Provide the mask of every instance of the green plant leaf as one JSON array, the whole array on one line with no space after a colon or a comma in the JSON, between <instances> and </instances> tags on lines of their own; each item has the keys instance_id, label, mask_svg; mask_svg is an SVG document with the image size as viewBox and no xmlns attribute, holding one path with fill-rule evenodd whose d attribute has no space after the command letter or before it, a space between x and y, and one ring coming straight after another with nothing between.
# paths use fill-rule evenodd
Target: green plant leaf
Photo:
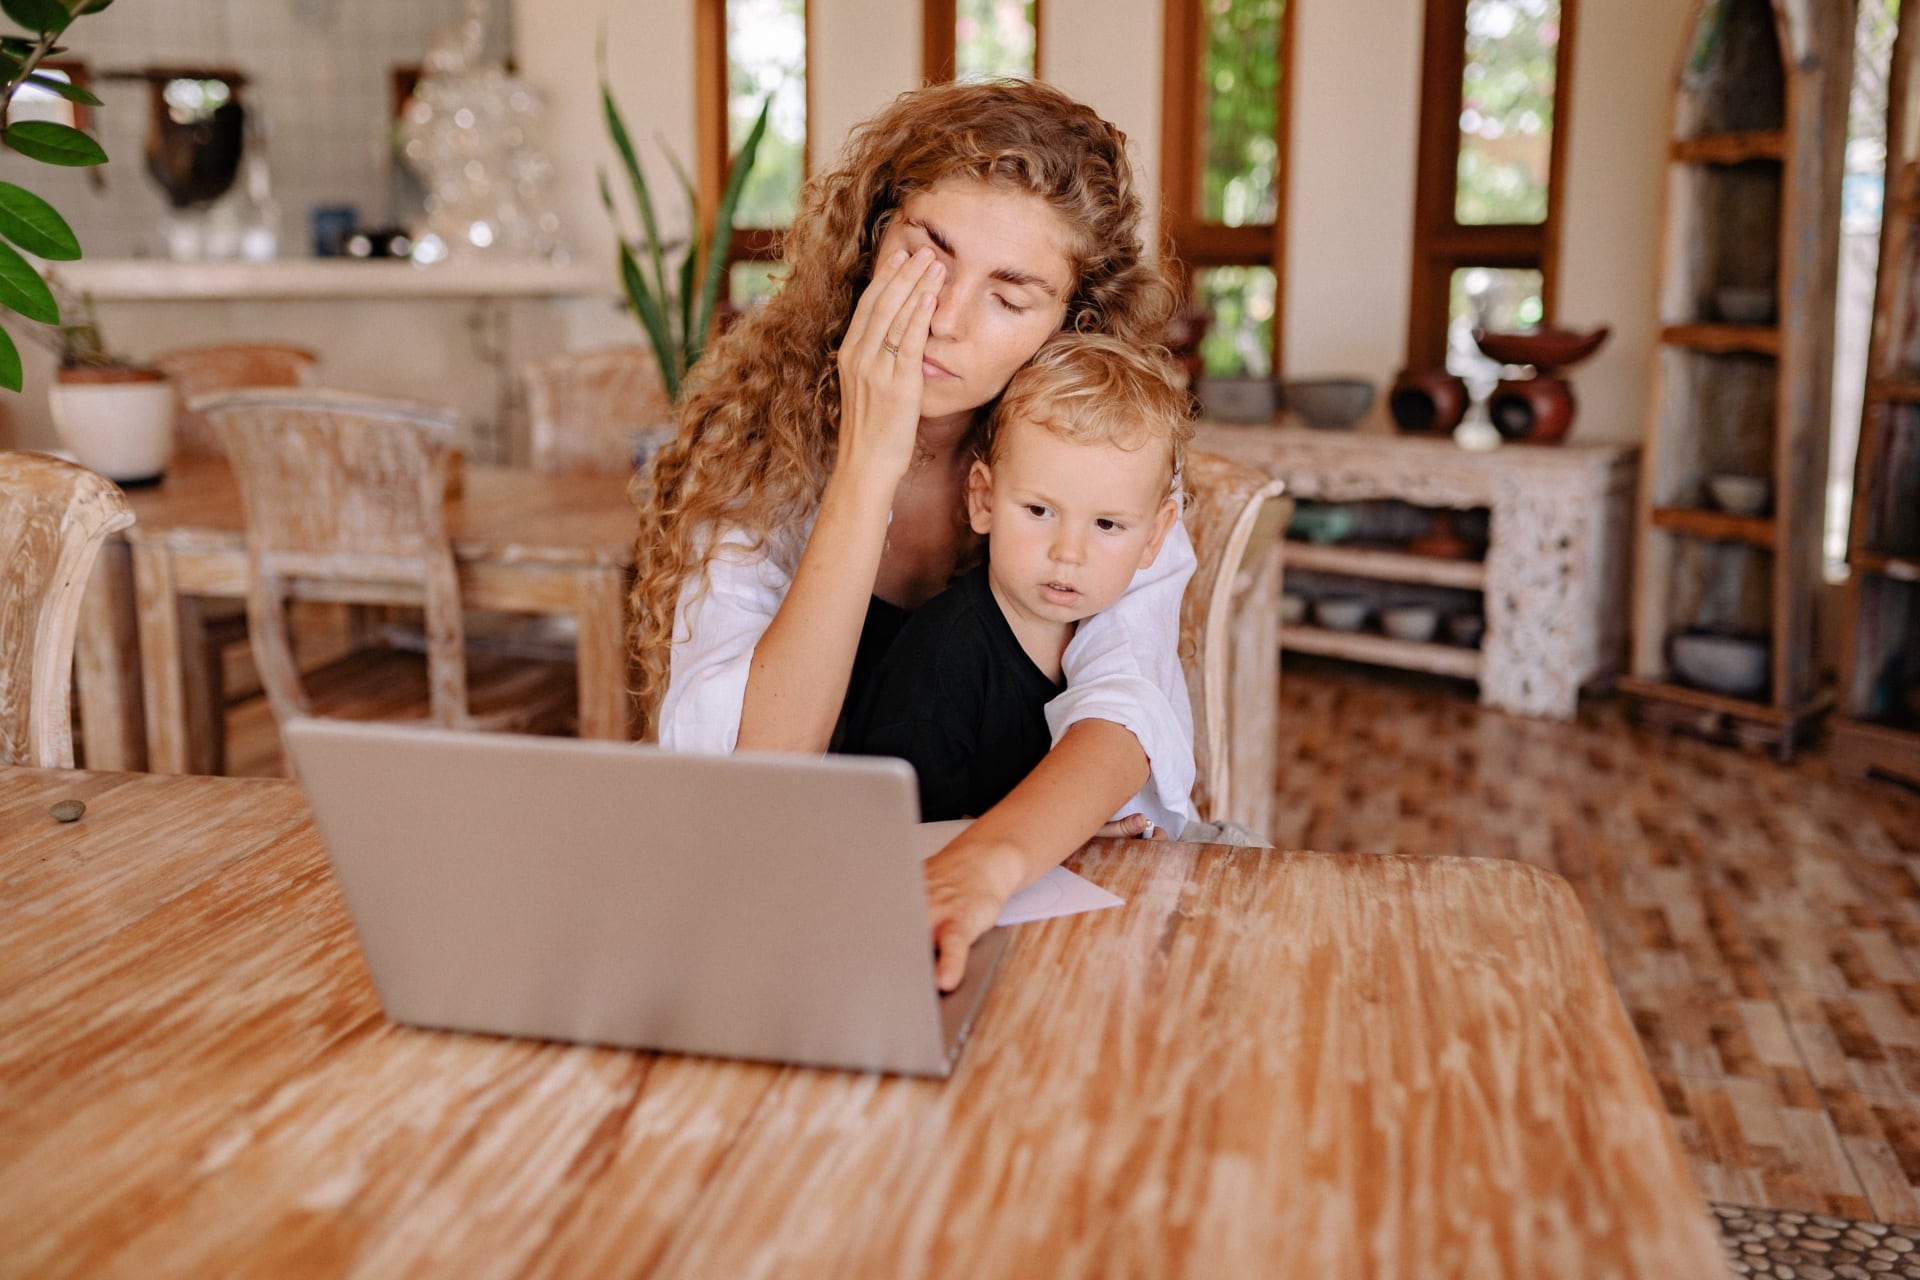
<instances>
[{"instance_id":1,"label":"green plant leaf","mask_svg":"<svg viewBox=\"0 0 1920 1280\"><path fill-rule=\"evenodd\" d=\"M22 391L24 383L22 362L18 351L11 338L4 329L0 329L0 388L16 392Z\"/></svg>"},{"instance_id":2,"label":"green plant leaf","mask_svg":"<svg viewBox=\"0 0 1920 1280\"><path fill-rule=\"evenodd\" d=\"M14 151L45 163L73 167L105 164L108 158L99 143L82 131L58 123L42 121L26 121L8 126L0 137Z\"/></svg>"},{"instance_id":3,"label":"green plant leaf","mask_svg":"<svg viewBox=\"0 0 1920 1280\"><path fill-rule=\"evenodd\" d=\"M61 321L58 306L49 287L36 270L11 246L0 242L0 304L32 320L55 326Z\"/></svg>"},{"instance_id":4,"label":"green plant leaf","mask_svg":"<svg viewBox=\"0 0 1920 1280\"><path fill-rule=\"evenodd\" d=\"M679 373L666 321L660 302L641 275L639 265L629 245L623 239L619 245L619 269L630 303L648 334L662 375L663 388L670 402L677 401L679 390Z\"/></svg>"},{"instance_id":5,"label":"green plant leaf","mask_svg":"<svg viewBox=\"0 0 1920 1280\"><path fill-rule=\"evenodd\" d=\"M15 184L0 182L0 234L21 248L40 257L55 260L72 260L81 257L81 248L76 236L62 216L46 201Z\"/></svg>"},{"instance_id":6,"label":"green plant leaf","mask_svg":"<svg viewBox=\"0 0 1920 1280\"><path fill-rule=\"evenodd\" d=\"M74 13L75 17L101 12L110 6L113 0L82 0L74 5Z\"/></svg>"},{"instance_id":7,"label":"green plant leaf","mask_svg":"<svg viewBox=\"0 0 1920 1280\"><path fill-rule=\"evenodd\" d=\"M60 0L0 0L0 8L11 19L25 29L36 32L58 32L63 30L73 21L74 13Z\"/></svg>"},{"instance_id":8,"label":"green plant leaf","mask_svg":"<svg viewBox=\"0 0 1920 1280\"><path fill-rule=\"evenodd\" d=\"M647 242L644 247L652 270L652 283L657 293L665 296L667 280L664 258L655 210L643 171L622 118L603 75L602 90L603 109L609 131L624 168Z\"/></svg>"},{"instance_id":9,"label":"green plant leaf","mask_svg":"<svg viewBox=\"0 0 1920 1280\"><path fill-rule=\"evenodd\" d=\"M697 337L690 337L688 348L689 365L697 359L711 325L720 289L725 276L736 207L768 124L772 99L770 94L763 103L755 122L730 165L727 180L716 215L711 241L706 250L705 272L696 313Z\"/></svg>"},{"instance_id":10,"label":"green plant leaf","mask_svg":"<svg viewBox=\"0 0 1920 1280\"><path fill-rule=\"evenodd\" d=\"M82 87L49 75L34 73L26 77L26 82L53 93L68 101L93 106L103 106L102 100Z\"/></svg>"}]
</instances>

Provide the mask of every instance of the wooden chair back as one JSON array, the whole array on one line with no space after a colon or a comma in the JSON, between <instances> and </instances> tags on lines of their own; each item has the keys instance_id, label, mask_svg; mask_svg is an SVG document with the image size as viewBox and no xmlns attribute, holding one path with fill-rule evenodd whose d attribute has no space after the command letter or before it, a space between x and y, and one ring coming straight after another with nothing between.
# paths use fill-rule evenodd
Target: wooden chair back
<instances>
[{"instance_id":1,"label":"wooden chair back","mask_svg":"<svg viewBox=\"0 0 1920 1280\"><path fill-rule=\"evenodd\" d=\"M1282 482L1261 471L1207 452L1189 451L1183 476L1186 499L1184 519L1198 562L1182 603L1180 652L1195 719L1196 780L1192 799L1202 820L1236 822L1263 834L1269 831L1278 742L1279 653L1277 632L1283 532L1292 508Z\"/></svg>"},{"instance_id":2,"label":"wooden chair back","mask_svg":"<svg viewBox=\"0 0 1920 1280\"><path fill-rule=\"evenodd\" d=\"M195 399L223 391L264 387L296 387L309 385L317 354L307 348L281 343L246 342L192 346L170 350L153 357L150 363L166 372L176 391L176 455L201 459L225 456L218 430L191 406Z\"/></svg>"},{"instance_id":3,"label":"wooden chair back","mask_svg":"<svg viewBox=\"0 0 1920 1280\"><path fill-rule=\"evenodd\" d=\"M458 419L456 410L343 392L314 389L261 389L224 393L195 403L219 430L237 479L247 528L249 637L261 682L277 720L309 713L310 706L289 638L284 604L291 597L373 605L411 605L423 607L432 720L447 727L472 728L468 713L465 633L458 577L446 526L446 493Z\"/></svg>"},{"instance_id":4,"label":"wooden chair back","mask_svg":"<svg viewBox=\"0 0 1920 1280\"><path fill-rule=\"evenodd\" d=\"M65 769L74 765L71 714L73 656L81 602L99 551L107 536L132 524L134 517L119 489L107 479L76 465L35 453L0 452L0 560L7 567L0 581L0 763Z\"/></svg>"},{"instance_id":5,"label":"wooden chair back","mask_svg":"<svg viewBox=\"0 0 1920 1280\"><path fill-rule=\"evenodd\" d=\"M673 425L675 412L663 388L651 349L640 344L559 355L529 363L522 372L529 414L529 466L544 473L625 473L633 469L634 437L639 430Z\"/></svg>"}]
</instances>

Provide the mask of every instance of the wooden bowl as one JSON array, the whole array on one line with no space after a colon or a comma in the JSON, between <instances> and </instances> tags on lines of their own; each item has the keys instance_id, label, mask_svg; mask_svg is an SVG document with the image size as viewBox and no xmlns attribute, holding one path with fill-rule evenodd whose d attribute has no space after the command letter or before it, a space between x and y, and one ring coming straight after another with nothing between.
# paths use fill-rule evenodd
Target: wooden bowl
<instances>
[{"instance_id":1,"label":"wooden bowl","mask_svg":"<svg viewBox=\"0 0 1920 1280\"><path fill-rule=\"evenodd\" d=\"M1523 332L1497 332L1477 329L1473 332L1476 343L1488 358L1505 365L1528 365L1545 369L1565 367L1577 363L1594 353L1610 335L1610 327L1603 325L1586 332L1548 328L1540 328Z\"/></svg>"}]
</instances>

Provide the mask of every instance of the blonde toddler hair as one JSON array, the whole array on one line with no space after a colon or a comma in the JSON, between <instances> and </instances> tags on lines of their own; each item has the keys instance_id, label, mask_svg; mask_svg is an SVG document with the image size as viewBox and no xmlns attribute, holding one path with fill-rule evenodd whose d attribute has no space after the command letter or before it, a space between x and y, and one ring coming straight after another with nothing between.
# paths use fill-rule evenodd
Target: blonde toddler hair
<instances>
[{"instance_id":1,"label":"blonde toddler hair","mask_svg":"<svg viewBox=\"0 0 1920 1280\"><path fill-rule=\"evenodd\" d=\"M1109 445L1129 450L1160 446L1166 451L1166 482L1171 493L1184 466L1186 448L1195 433L1190 396L1167 351L1163 347L1128 342L1102 334L1063 332L1048 340L1014 376L988 419L979 453L992 466L1008 425L1018 422L1036 424L1063 438L1077 443Z\"/></svg>"}]
</instances>

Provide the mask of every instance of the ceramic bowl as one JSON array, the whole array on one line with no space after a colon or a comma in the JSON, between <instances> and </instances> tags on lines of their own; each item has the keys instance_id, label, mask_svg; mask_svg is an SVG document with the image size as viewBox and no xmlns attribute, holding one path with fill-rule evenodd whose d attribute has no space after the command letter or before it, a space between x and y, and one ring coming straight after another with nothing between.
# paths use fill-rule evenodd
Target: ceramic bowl
<instances>
[{"instance_id":1,"label":"ceramic bowl","mask_svg":"<svg viewBox=\"0 0 1920 1280\"><path fill-rule=\"evenodd\" d=\"M1305 596L1295 592L1282 592L1280 607L1280 620L1283 625L1294 626L1304 623L1307 617L1309 601Z\"/></svg>"},{"instance_id":2,"label":"ceramic bowl","mask_svg":"<svg viewBox=\"0 0 1920 1280\"><path fill-rule=\"evenodd\" d=\"M1278 411L1278 385L1273 378L1252 377L1202 376L1198 381L1197 393L1207 417L1217 421L1233 423L1268 423Z\"/></svg>"},{"instance_id":3,"label":"ceramic bowl","mask_svg":"<svg viewBox=\"0 0 1920 1280\"><path fill-rule=\"evenodd\" d=\"M1733 514L1752 517L1763 515L1771 504L1771 482L1762 477L1731 473L1718 473L1709 477L1707 484L1712 501L1722 510Z\"/></svg>"},{"instance_id":4,"label":"ceramic bowl","mask_svg":"<svg viewBox=\"0 0 1920 1280\"><path fill-rule=\"evenodd\" d=\"M1373 403L1374 387L1371 381L1352 377L1327 377L1291 380L1284 383L1282 391L1284 405L1311 426L1324 429L1349 429L1364 416Z\"/></svg>"},{"instance_id":5,"label":"ceramic bowl","mask_svg":"<svg viewBox=\"0 0 1920 1280\"><path fill-rule=\"evenodd\" d=\"M1357 517L1352 507L1344 504L1322 504L1302 501L1296 508L1288 527L1289 535L1305 539L1319 545L1328 545L1340 542L1353 533Z\"/></svg>"},{"instance_id":6,"label":"ceramic bowl","mask_svg":"<svg viewBox=\"0 0 1920 1280\"><path fill-rule=\"evenodd\" d=\"M1417 642L1429 642L1436 632L1440 617L1439 610L1431 604L1405 604L1386 608L1380 614L1382 631L1396 639Z\"/></svg>"},{"instance_id":7,"label":"ceramic bowl","mask_svg":"<svg viewBox=\"0 0 1920 1280\"><path fill-rule=\"evenodd\" d=\"M1716 289L1713 296L1717 313L1723 321L1740 324L1767 324L1773 320L1775 311L1775 291L1769 287L1726 286Z\"/></svg>"},{"instance_id":8,"label":"ceramic bowl","mask_svg":"<svg viewBox=\"0 0 1920 1280\"><path fill-rule=\"evenodd\" d=\"M1457 644L1468 647L1478 647L1483 637L1485 628L1485 619L1482 614L1462 612L1450 615L1447 619L1447 631L1450 638Z\"/></svg>"},{"instance_id":9,"label":"ceramic bowl","mask_svg":"<svg viewBox=\"0 0 1920 1280\"><path fill-rule=\"evenodd\" d=\"M1685 683L1714 692L1736 697L1757 697L1765 692L1769 680L1770 646L1764 637L1690 630L1672 635L1669 644L1669 659L1675 676Z\"/></svg>"},{"instance_id":10,"label":"ceramic bowl","mask_svg":"<svg viewBox=\"0 0 1920 1280\"><path fill-rule=\"evenodd\" d=\"M1337 596L1320 599L1313 604L1314 619L1320 625L1332 630L1346 632L1354 632L1363 628L1368 616L1368 607L1366 601L1356 597Z\"/></svg>"}]
</instances>

